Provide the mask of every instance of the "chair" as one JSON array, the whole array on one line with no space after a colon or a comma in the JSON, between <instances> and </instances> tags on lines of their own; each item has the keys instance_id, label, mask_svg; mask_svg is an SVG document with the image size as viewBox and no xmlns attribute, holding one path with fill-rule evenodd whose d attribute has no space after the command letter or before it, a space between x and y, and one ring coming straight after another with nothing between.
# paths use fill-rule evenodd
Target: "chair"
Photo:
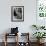
<instances>
[{"instance_id":1,"label":"chair","mask_svg":"<svg viewBox=\"0 0 46 46\"><path fill-rule=\"evenodd\" d=\"M19 41L19 46L30 46L29 37L29 33L21 33L21 37L23 37L19 39L22 40L20 43ZM25 41L23 41L23 40L24 40Z\"/></svg>"},{"instance_id":2,"label":"chair","mask_svg":"<svg viewBox=\"0 0 46 46\"><path fill-rule=\"evenodd\" d=\"M7 46L8 42L7 43L7 38L14 37L12 36L17 36L17 39L15 37L15 40L17 40L16 42L16 46L18 46L18 32L18 27L14 28L11 28L11 33L5 33L5 46Z\"/></svg>"},{"instance_id":3,"label":"chair","mask_svg":"<svg viewBox=\"0 0 46 46\"><path fill-rule=\"evenodd\" d=\"M6 33L5 36L5 46L7 46L8 45L7 38L10 38L12 36L17 36L17 38L15 38L16 42L16 46L18 46L18 34L16 35L17 34L12 34Z\"/></svg>"}]
</instances>

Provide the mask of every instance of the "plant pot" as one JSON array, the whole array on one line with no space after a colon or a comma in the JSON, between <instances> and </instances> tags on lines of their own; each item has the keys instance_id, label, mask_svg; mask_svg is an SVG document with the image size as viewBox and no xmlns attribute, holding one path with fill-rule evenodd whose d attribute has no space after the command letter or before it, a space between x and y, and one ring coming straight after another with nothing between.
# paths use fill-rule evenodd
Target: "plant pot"
<instances>
[{"instance_id":1,"label":"plant pot","mask_svg":"<svg viewBox=\"0 0 46 46\"><path fill-rule=\"evenodd\" d=\"M40 39L37 39L37 43L40 43Z\"/></svg>"},{"instance_id":2,"label":"plant pot","mask_svg":"<svg viewBox=\"0 0 46 46\"><path fill-rule=\"evenodd\" d=\"M44 43L44 40L46 39L40 39L40 43Z\"/></svg>"},{"instance_id":3,"label":"plant pot","mask_svg":"<svg viewBox=\"0 0 46 46\"><path fill-rule=\"evenodd\" d=\"M45 39L39 39L36 41L40 44L43 43Z\"/></svg>"}]
</instances>

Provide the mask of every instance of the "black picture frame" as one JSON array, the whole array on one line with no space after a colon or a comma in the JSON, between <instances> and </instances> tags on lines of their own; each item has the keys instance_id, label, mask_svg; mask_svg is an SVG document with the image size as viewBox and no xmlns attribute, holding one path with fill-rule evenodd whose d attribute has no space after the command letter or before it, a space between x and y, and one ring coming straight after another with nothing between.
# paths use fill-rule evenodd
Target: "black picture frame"
<instances>
[{"instance_id":1,"label":"black picture frame","mask_svg":"<svg viewBox=\"0 0 46 46\"><path fill-rule=\"evenodd\" d=\"M23 22L24 20L24 6L11 6L11 22Z\"/></svg>"}]
</instances>

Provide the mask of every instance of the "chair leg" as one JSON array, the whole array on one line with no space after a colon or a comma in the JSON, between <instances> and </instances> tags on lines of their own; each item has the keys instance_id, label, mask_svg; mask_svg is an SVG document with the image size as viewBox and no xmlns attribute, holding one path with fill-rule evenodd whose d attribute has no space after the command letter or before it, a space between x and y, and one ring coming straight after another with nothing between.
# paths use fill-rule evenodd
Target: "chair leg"
<instances>
[{"instance_id":1,"label":"chair leg","mask_svg":"<svg viewBox=\"0 0 46 46\"><path fill-rule=\"evenodd\" d=\"M5 46L7 46L7 34L5 34L5 40L4 43L5 41Z\"/></svg>"},{"instance_id":2,"label":"chair leg","mask_svg":"<svg viewBox=\"0 0 46 46\"><path fill-rule=\"evenodd\" d=\"M7 46L7 42L5 40L5 46Z\"/></svg>"}]
</instances>

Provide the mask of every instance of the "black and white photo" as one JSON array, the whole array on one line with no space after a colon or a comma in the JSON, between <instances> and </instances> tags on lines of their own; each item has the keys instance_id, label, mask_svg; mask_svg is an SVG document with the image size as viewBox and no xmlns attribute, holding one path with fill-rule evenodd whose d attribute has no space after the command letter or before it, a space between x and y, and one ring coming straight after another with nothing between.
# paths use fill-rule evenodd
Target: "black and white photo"
<instances>
[{"instance_id":1,"label":"black and white photo","mask_svg":"<svg viewBox=\"0 0 46 46\"><path fill-rule=\"evenodd\" d=\"M11 21L14 22L20 22L24 21L24 6L11 6Z\"/></svg>"}]
</instances>

